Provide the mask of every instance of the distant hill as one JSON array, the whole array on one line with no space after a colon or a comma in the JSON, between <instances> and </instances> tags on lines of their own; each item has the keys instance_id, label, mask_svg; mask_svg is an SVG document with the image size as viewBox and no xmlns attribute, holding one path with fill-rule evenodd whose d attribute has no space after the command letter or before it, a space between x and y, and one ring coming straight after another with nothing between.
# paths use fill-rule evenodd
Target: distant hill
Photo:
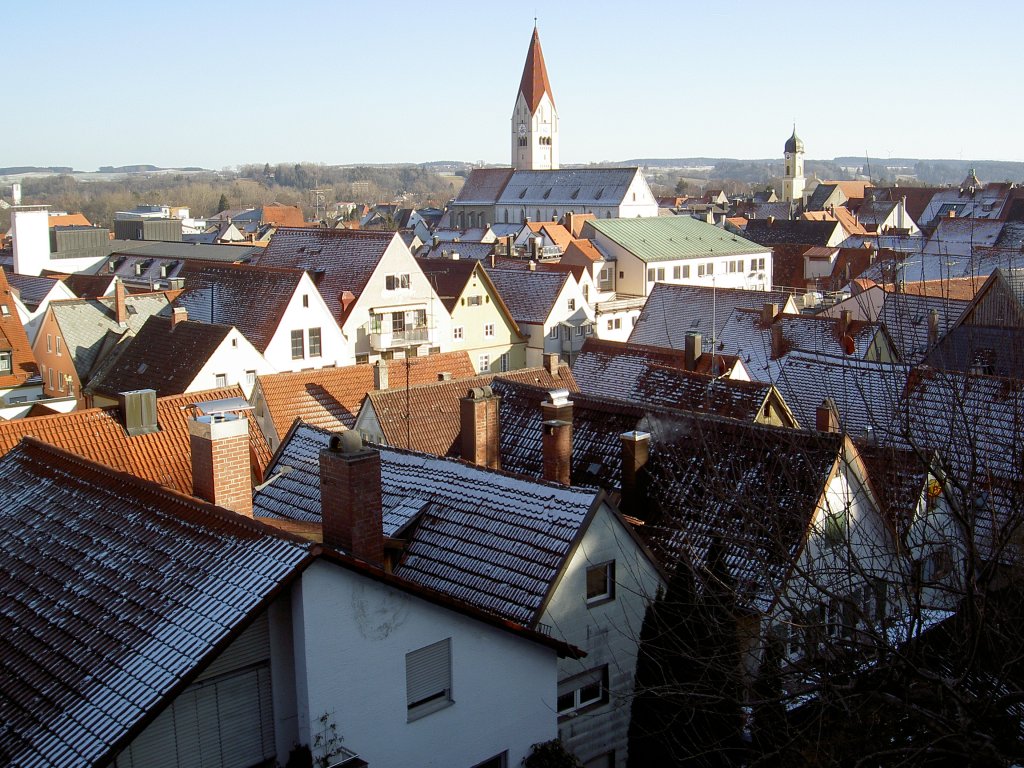
<instances>
[{"instance_id":1,"label":"distant hill","mask_svg":"<svg viewBox=\"0 0 1024 768\"><path fill-rule=\"evenodd\" d=\"M167 171L179 171L198 172L208 170L200 167L165 168L144 164L132 165L114 167L112 166L101 166L97 171L101 173L149 173Z\"/></svg>"},{"instance_id":2,"label":"distant hill","mask_svg":"<svg viewBox=\"0 0 1024 768\"><path fill-rule=\"evenodd\" d=\"M18 166L16 167L0 167L0 176L36 173L51 173L62 174L73 173L74 169L70 167L62 167L54 166L46 167L24 166Z\"/></svg>"}]
</instances>

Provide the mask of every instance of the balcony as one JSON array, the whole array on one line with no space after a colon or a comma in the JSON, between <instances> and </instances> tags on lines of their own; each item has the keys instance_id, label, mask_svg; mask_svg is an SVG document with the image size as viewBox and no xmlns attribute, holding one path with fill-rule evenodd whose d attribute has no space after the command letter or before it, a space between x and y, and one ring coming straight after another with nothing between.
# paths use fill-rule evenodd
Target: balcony
<instances>
[{"instance_id":1,"label":"balcony","mask_svg":"<svg viewBox=\"0 0 1024 768\"><path fill-rule=\"evenodd\" d=\"M432 343L430 328L424 328L408 329L403 331L371 332L369 338L371 348L378 352Z\"/></svg>"}]
</instances>

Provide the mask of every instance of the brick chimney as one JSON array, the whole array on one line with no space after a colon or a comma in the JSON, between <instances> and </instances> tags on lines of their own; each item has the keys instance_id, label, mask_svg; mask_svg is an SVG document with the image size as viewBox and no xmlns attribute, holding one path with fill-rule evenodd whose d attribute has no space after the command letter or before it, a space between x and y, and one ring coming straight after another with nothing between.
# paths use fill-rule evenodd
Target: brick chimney
<instances>
[{"instance_id":1,"label":"brick chimney","mask_svg":"<svg viewBox=\"0 0 1024 768\"><path fill-rule=\"evenodd\" d=\"M572 430L572 404L568 397L568 391L564 389L549 391L549 400L541 403L542 417L542 434L543 476L545 480L560 483L567 486L571 484Z\"/></svg>"},{"instance_id":2,"label":"brick chimney","mask_svg":"<svg viewBox=\"0 0 1024 768\"><path fill-rule=\"evenodd\" d=\"M778 305L771 303L765 303L762 308L761 321L763 325L767 326L771 325L775 317L778 313Z\"/></svg>"},{"instance_id":3,"label":"brick chimney","mask_svg":"<svg viewBox=\"0 0 1024 768\"><path fill-rule=\"evenodd\" d=\"M825 398L816 410L816 427L817 431L834 433L839 431L839 418L837 408L835 402L830 398Z\"/></svg>"},{"instance_id":4,"label":"brick chimney","mask_svg":"<svg viewBox=\"0 0 1024 768\"><path fill-rule=\"evenodd\" d=\"M849 332L852 322L852 310L845 309L840 311L840 313L837 324L837 331L839 338L845 335Z\"/></svg>"},{"instance_id":5,"label":"brick chimney","mask_svg":"<svg viewBox=\"0 0 1024 768\"><path fill-rule=\"evenodd\" d=\"M620 435L622 450L622 469L620 509L624 513L634 517L643 518L640 507L637 484L639 472L648 460L650 448L650 433L634 430Z\"/></svg>"},{"instance_id":6,"label":"brick chimney","mask_svg":"<svg viewBox=\"0 0 1024 768\"><path fill-rule=\"evenodd\" d=\"M559 353L544 353L544 366L546 370L553 378L559 376L560 357Z\"/></svg>"},{"instance_id":7,"label":"brick chimney","mask_svg":"<svg viewBox=\"0 0 1024 768\"><path fill-rule=\"evenodd\" d=\"M322 527L324 544L376 565L384 565L384 543L382 521L381 459L378 450L364 446L359 433L352 430L331 435L327 449L322 449L319 456Z\"/></svg>"},{"instance_id":8,"label":"brick chimney","mask_svg":"<svg viewBox=\"0 0 1024 768\"><path fill-rule=\"evenodd\" d=\"M375 390L385 390L389 388L387 363L383 360L379 360L373 365L374 383Z\"/></svg>"},{"instance_id":9,"label":"brick chimney","mask_svg":"<svg viewBox=\"0 0 1024 768\"><path fill-rule=\"evenodd\" d=\"M123 283L120 278L115 277L115 284L114 301L115 321L120 325L126 325L128 316L126 302L126 291Z\"/></svg>"},{"instance_id":10,"label":"brick chimney","mask_svg":"<svg viewBox=\"0 0 1024 768\"><path fill-rule=\"evenodd\" d=\"M479 466L500 470L500 397L494 395L490 386L469 389L467 395L460 399L460 428L461 454L463 459Z\"/></svg>"},{"instance_id":11,"label":"brick chimney","mask_svg":"<svg viewBox=\"0 0 1024 768\"><path fill-rule=\"evenodd\" d=\"M188 320L188 313L186 308L182 307L176 307L172 310L171 325L172 330L180 323Z\"/></svg>"},{"instance_id":12,"label":"brick chimney","mask_svg":"<svg viewBox=\"0 0 1024 768\"><path fill-rule=\"evenodd\" d=\"M684 346L684 366L687 371L694 371L697 363L702 353L702 337L700 333L691 332L686 334Z\"/></svg>"},{"instance_id":13,"label":"brick chimney","mask_svg":"<svg viewBox=\"0 0 1024 768\"><path fill-rule=\"evenodd\" d=\"M245 415L240 413L214 413L195 417L189 423L193 495L252 518L252 487L248 421Z\"/></svg>"}]
</instances>

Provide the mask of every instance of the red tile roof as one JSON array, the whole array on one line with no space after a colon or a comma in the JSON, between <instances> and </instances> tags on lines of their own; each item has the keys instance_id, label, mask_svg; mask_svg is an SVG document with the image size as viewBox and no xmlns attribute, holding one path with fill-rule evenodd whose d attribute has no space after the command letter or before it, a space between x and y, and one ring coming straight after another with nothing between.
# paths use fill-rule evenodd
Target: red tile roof
<instances>
[{"instance_id":1,"label":"red tile roof","mask_svg":"<svg viewBox=\"0 0 1024 768\"><path fill-rule=\"evenodd\" d=\"M155 482L182 493L192 493L192 476L188 424L190 414L186 407L193 403L244 396L240 388L231 387L162 398L157 400L157 416L160 429L157 433L129 436L125 430L117 407L85 409L57 415L0 422L0 454L7 454L24 436L30 436L118 470ZM270 459L270 450L254 419L250 419L250 455L255 476L260 478Z\"/></svg>"},{"instance_id":2,"label":"red tile roof","mask_svg":"<svg viewBox=\"0 0 1024 768\"><path fill-rule=\"evenodd\" d=\"M576 239L570 243L564 251L563 258L569 257L570 260L575 259L584 259L590 262L597 262L604 261L604 256L589 239Z\"/></svg>"},{"instance_id":3,"label":"red tile roof","mask_svg":"<svg viewBox=\"0 0 1024 768\"><path fill-rule=\"evenodd\" d=\"M11 353L11 372L0 376L0 387L15 387L25 383L28 379L39 374L39 369L14 302L14 296L5 273L0 270L0 324L0 349L8 349Z\"/></svg>"},{"instance_id":4,"label":"red tile roof","mask_svg":"<svg viewBox=\"0 0 1024 768\"><path fill-rule=\"evenodd\" d=\"M296 418L320 428L335 430L352 427L364 396L375 387L373 365L360 364L352 366L263 375L257 378L257 390L262 393L268 416L272 421L276 434L283 438ZM476 374L467 352L453 352L410 358L408 367L405 360L386 361L390 382L405 382L406 372L412 385L436 381L439 373L448 372L455 378L466 378Z\"/></svg>"},{"instance_id":5,"label":"red tile roof","mask_svg":"<svg viewBox=\"0 0 1024 768\"><path fill-rule=\"evenodd\" d=\"M303 227L307 225L301 210L298 206L294 206L275 204L263 206L261 218L264 224L271 224L280 227Z\"/></svg>"},{"instance_id":6,"label":"red tile roof","mask_svg":"<svg viewBox=\"0 0 1024 768\"><path fill-rule=\"evenodd\" d=\"M82 213L75 213L71 214L60 214L58 215L50 214L48 218L48 226L51 228L59 226L82 226L91 227L92 225Z\"/></svg>"},{"instance_id":7,"label":"red tile roof","mask_svg":"<svg viewBox=\"0 0 1024 768\"><path fill-rule=\"evenodd\" d=\"M411 387L407 390L403 387L368 392L364 401L372 406L385 441L388 445L442 456L460 456L460 401L470 389L489 385L497 378L552 389L579 390L568 366L560 366L557 377L552 376L545 368L532 368L449 381L429 383Z\"/></svg>"},{"instance_id":8,"label":"red tile roof","mask_svg":"<svg viewBox=\"0 0 1024 768\"><path fill-rule=\"evenodd\" d=\"M528 52L519 88L519 92L523 94L531 113L536 111L543 95L547 93L554 107L553 95L548 77L539 39L539 32L535 27Z\"/></svg>"}]
</instances>

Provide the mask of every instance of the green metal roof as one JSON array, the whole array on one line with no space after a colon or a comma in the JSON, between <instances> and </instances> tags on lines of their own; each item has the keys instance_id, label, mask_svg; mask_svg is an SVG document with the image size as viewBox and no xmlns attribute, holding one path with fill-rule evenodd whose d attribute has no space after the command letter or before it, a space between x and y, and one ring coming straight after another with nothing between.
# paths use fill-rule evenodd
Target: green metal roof
<instances>
[{"instance_id":1,"label":"green metal roof","mask_svg":"<svg viewBox=\"0 0 1024 768\"><path fill-rule=\"evenodd\" d=\"M648 218L597 219L587 222L593 229L621 246L645 263L766 252L770 249L717 227L688 216L679 215Z\"/></svg>"}]
</instances>

